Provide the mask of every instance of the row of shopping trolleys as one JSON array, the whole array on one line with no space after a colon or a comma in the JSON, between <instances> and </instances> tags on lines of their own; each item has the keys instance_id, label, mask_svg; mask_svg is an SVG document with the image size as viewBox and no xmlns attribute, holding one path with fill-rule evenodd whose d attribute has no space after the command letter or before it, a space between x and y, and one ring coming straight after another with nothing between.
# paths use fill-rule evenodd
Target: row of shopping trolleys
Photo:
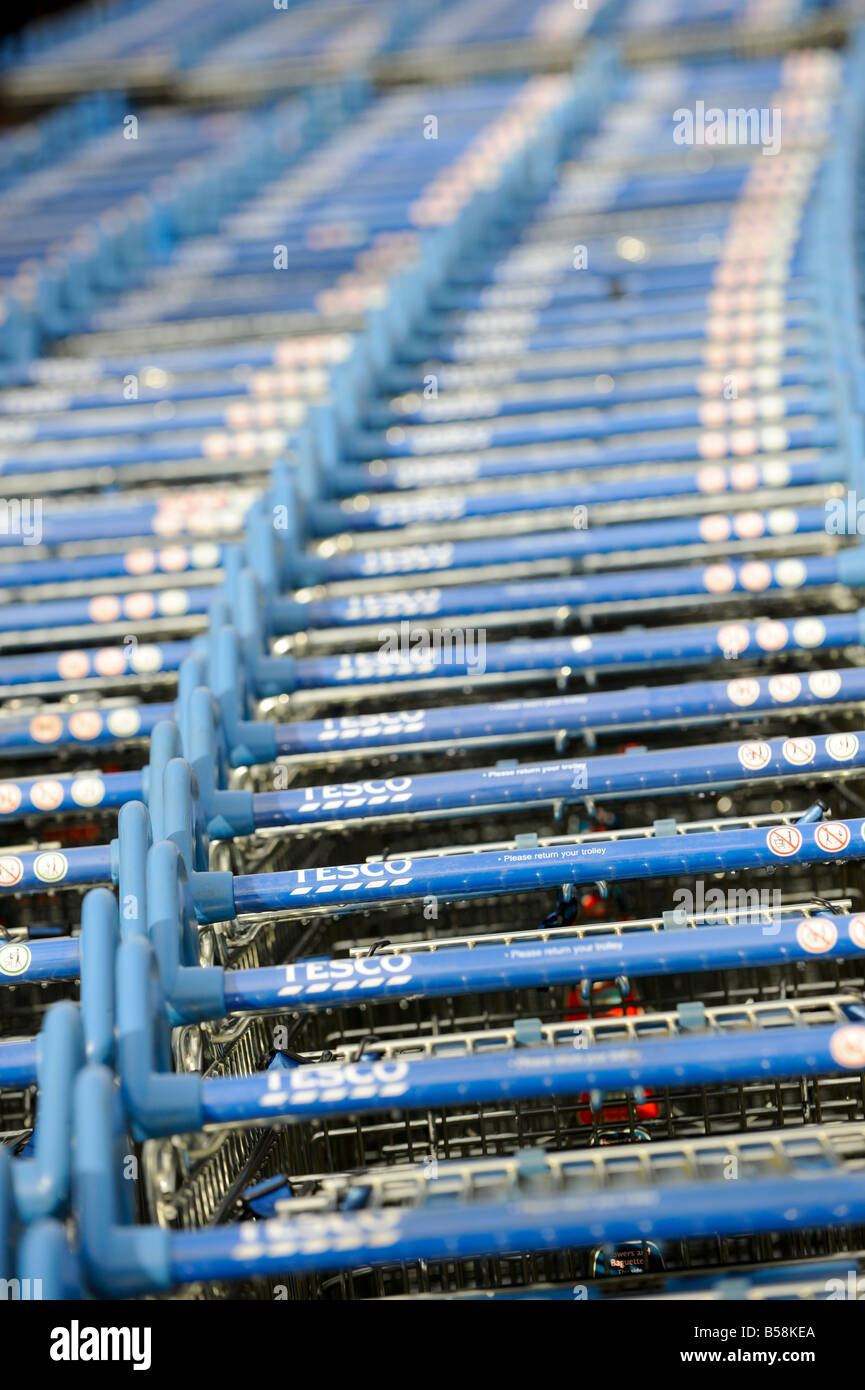
<instances>
[{"instance_id":1,"label":"row of shopping trolleys","mask_svg":"<svg viewBox=\"0 0 865 1390\"><path fill-rule=\"evenodd\" d=\"M294 355L331 360L333 403L297 405L297 378L283 384L299 420L272 468L262 442L209 447L208 464L228 480L201 512L189 488L143 502L134 472L124 510L99 498L45 507L42 548L6 567L28 599L12 614L2 661L3 818L26 833L0 856L7 934L0 970L20 1036L0 1044L4 1129L18 1140L0 1166L3 1259L54 1292L289 1291L293 1296L500 1295L828 1296L858 1268L863 1210L863 818L858 538L825 522L855 485L857 419L848 376L859 325L837 316L850 261L819 254L854 219L846 157L830 140L833 120L849 118L856 54L673 69L681 99L716 90L719 107L763 97L790 107L789 141L773 166L758 150L725 146L707 164L668 147L669 90L608 60L575 80L479 85L453 98L461 127L475 109L486 161L525 127L525 149L484 189L477 158L444 185L466 198L360 337L325 335ZM125 408L103 408L116 360L96 366L33 422L44 433L6 463L8 474L56 473L76 436L74 486L99 487L91 409L124 434ZM159 390L197 401L250 357L245 345L178 358ZM374 102L350 146L375 155L391 102L415 119L431 94ZM406 216L377 186L361 211L374 233ZM240 543L184 537L232 505ZM259 498L228 496L243 448ZM122 523L138 541L151 529L173 545L108 548ZM135 467L160 463L142 426ZM160 577L143 590L117 580L149 569ZM70 582L91 586L88 600L64 596ZM576 266L573 225L588 258Z\"/></svg>"}]
</instances>

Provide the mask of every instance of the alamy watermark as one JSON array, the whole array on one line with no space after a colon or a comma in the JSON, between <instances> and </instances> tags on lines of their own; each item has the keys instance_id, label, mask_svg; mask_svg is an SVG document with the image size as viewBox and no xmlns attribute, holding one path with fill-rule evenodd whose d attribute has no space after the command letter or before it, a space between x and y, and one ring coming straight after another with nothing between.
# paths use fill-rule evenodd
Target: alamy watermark
<instances>
[{"instance_id":1,"label":"alamy watermark","mask_svg":"<svg viewBox=\"0 0 865 1390\"><path fill-rule=\"evenodd\" d=\"M436 626L431 628L413 625L409 620L402 620L399 625L380 629L378 635L380 656L397 659L402 663L417 667L419 671L430 670L440 666L457 666L466 670L467 674L480 675L486 671L486 630L469 627Z\"/></svg>"},{"instance_id":2,"label":"alamy watermark","mask_svg":"<svg viewBox=\"0 0 865 1390\"><path fill-rule=\"evenodd\" d=\"M43 506L41 498L16 498L7 500L0 499L0 535L20 536L24 545L37 546L41 544L43 532Z\"/></svg>"},{"instance_id":3,"label":"alamy watermark","mask_svg":"<svg viewBox=\"0 0 865 1390\"><path fill-rule=\"evenodd\" d=\"M780 924L764 920L779 912L782 906L783 898L779 890L764 888L724 888L717 886L706 887L704 880L696 880L693 889L685 888L676 889L672 895L674 909L688 917L710 922L724 922L733 917L746 926L750 921L759 926L763 935L776 935L780 930Z\"/></svg>"},{"instance_id":4,"label":"alamy watermark","mask_svg":"<svg viewBox=\"0 0 865 1390\"><path fill-rule=\"evenodd\" d=\"M781 111L777 108L730 108L706 107L705 102L697 100L693 111L688 108L678 108L673 114L674 127L673 139L676 144L696 146L761 145L763 155L777 155L781 147Z\"/></svg>"}]
</instances>

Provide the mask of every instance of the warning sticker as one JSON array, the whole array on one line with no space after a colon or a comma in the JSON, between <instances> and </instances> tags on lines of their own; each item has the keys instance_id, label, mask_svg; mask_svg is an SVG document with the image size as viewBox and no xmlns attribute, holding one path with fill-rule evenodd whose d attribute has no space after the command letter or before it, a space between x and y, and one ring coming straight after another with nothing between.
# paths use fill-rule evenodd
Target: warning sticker
<instances>
[{"instance_id":1,"label":"warning sticker","mask_svg":"<svg viewBox=\"0 0 865 1390\"><path fill-rule=\"evenodd\" d=\"M865 916L858 915L851 918L848 927L850 940L860 949L865 950Z\"/></svg>"},{"instance_id":2,"label":"warning sticker","mask_svg":"<svg viewBox=\"0 0 865 1390\"><path fill-rule=\"evenodd\" d=\"M64 679L68 680L81 678L88 673L90 665L88 655L82 651L69 651L60 656L57 663L58 674Z\"/></svg>"},{"instance_id":3,"label":"warning sticker","mask_svg":"<svg viewBox=\"0 0 865 1390\"><path fill-rule=\"evenodd\" d=\"M13 783L0 783L0 815L6 814L10 814L17 810L21 802L21 791L17 784Z\"/></svg>"},{"instance_id":4,"label":"warning sticker","mask_svg":"<svg viewBox=\"0 0 865 1390\"><path fill-rule=\"evenodd\" d=\"M769 764L772 754L771 746L765 742L754 741L741 745L738 751L738 758L744 769L751 771L757 771L763 769Z\"/></svg>"},{"instance_id":5,"label":"warning sticker","mask_svg":"<svg viewBox=\"0 0 865 1390\"><path fill-rule=\"evenodd\" d=\"M15 976L23 974L29 966L31 961L31 951L25 944L11 944L0 948L0 973L9 976Z\"/></svg>"},{"instance_id":6,"label":"warning sticker","mask_svg":"<svg viewBox=\"0 0 865 1390\"><path fill-rule=\"evenodd\" d=\"M796 935L799 945L807 952L813 954L821 954L832 949L837 941L838 935L836 925L830 918L817 917L801 922L797 928Z\"/></svg>"},{"instance_id":7,"label":"warning sticker","mask_svg":"<svg viewBox=\"0 0 865 1390\"><path fill-rule=\"evenodd\" d=\"M745 564L740 571L741 584L748 590L754 592L767 589L772 581L772 574L768 565L761 561L753 561Z\"/></svg>"},{"instance_id":8,"label":"warning sticker","mask_svg":"<svg viewBox=\"0 0 865 1390\"><path fill-rule=\"evenodd\" d=\"M797 675L789 674L772 676L768 683L769 692L773 699L781 703L789 702L796 699L801 691L801 680Z\"/></svg>"},{"instance_id":9,"label":"warning sticker","mask_svg":"<svg viewBox=\"0 0 865 1390\"><path fill-rule=\"evenodd\" d=\"M103 722L101 714L94 710L82 710L71 715L69 719L69 729L75 738L81 740L87 740L97 737L101 731Z\"/></svg>"},{"instance_id":10,"label":"warning sticker","mask_svg":"<svg viewBox=\"0 0 865 1390\"><path fill-rule=\"evenodd\" d=\"M755 637L758 644L765 651L777 651L784 647L788 639L788 631L785 625L781 622L773 620L768 620L759 624L756 630Z\"/></svg>"},{"instance_id":11,"label":"warning sticker","mask_svg":"<svg viewBox=\"0 0 865 1390\"><path fill-rule=\"evenodd\" d=\"M13 855L0 855L0 887L5 888L13 887L22 880L24 870L21 859Z\"/></svg>"},{"instance_id":12,"label":"warning sticker","mask_svg":"<svg viewBox=\"0 0 865 1390\"><path fill-rule=\"evenodd\" d=\"M30 797L32 804L40 810L47 811L57 809L63 802L63 786L58 780L46 779L34 783L31 788Z\"/></svg>"},{"instance_id":13,"label":"warning sticker","mask_svg":"<svg viewBox=\"0 0 865 1390\"><path fill-rule=\"evenodd\" d=\"M825 641L826 631L824 623L819 618L805 618L796 622L793 629L794 641L802 647L811 648L819 646Z\"/></svg>"},{"instance_id":14,"label":"warning sticker","mask_svg":"<svg viewBox=\"0 0 865 1390\"><path fill-rule=\"evenodd\" d=\"M787 857L794 854L802 847L802 833L794 826L773 827L767 834L767 844L769 849L773 854L783 857Z\"/></svg>"},{"instance_id":15,"label":"warning sticker","mask_svg":"<svg viewBox=\"0 0 865 1390\"><path fill-rule=\"evenodd\" d=\"M704 572L703 577L704 586L708 592L717 594L730 592L734 588L736 581L735 571L728 565L719 564L707 567Z\"/></svg>"},{"instance_id":16,"label":"warning sticker","mask_svg":"<svg viewBox=\"0 0 865 1390\"><path fill-rule=\"evenodd\" d=\"M77 776L72 783L70 792L73 802L83 807L91 807L97 805L103 800L105 793L105 783L99 776Z\"/></svg>"},{"instance_id":17,"label":"warning sticker","mask_svg":"<svg viewBox=\"0 0 865 1390\"><path fill-rule=\"evenodd\" d=\"M731 523L727 516L720 514L713 514L701 518L698 527L700 538L707 543L719 543L728 539L731 531Z\"/></svg>"},{"instance_id":18,"label":"warning sticker","mask_svg":"<svg viewBox=\"0 0 865 1390\"><path fill-rule=\"evenodd\" d=\"M815 742L811 738L805 737L796 737L785 740L782 751L785 759L793 765L802 766L813 760L816 752Z\"/></svg>"},{"instance_id":19,"label":"warning sticker","mask_svg":"<svg viewBox=\"0 0 865 1390\"><path fill-rule=\"evenodd\" d=\"M811 673L808 678L808 686L811 693L820 699L829 699L834 697L841 688L841 674L836 671L822 671Z\"/></svg>"},{"instance_id":20,"label":"warning sticker","mask_svg":"<svg viewBox=\"0 0 865 1390\"><path fill-rule=\"evenodd\" d=\"M63 732L63 723L59 716L51 714L41 714L36 716L30 721L29 730L34 740L41 743L48 743L56 741Z\"/></svg>"},{"instance_id":21,"label":"warning sticker","mask_svg":"<svg viewBox=\"0 0 865 1390\"><path fill-rule=\"evenodd\" d=\"M846 1025L837 1029L830 1038L829 1050L835 1062L844 1069L859 1070L865 1069L865 1025Z\"/></svg>"},{"instance_id":22,"label":"warning sticker","mask_svg":"<svg viewBox=\"0 0 865 1390\"><path fill-rule=\"evenodd\" d=\"M752 678L743 678L728 683L727 690L727 695L731 702L738 706L743 707L751 705L759 697L760 691L759 681Z\"/></svg>"},{"instance_id":23,"label":"warning sticker","mask_svg":"<svg viewBox=\"0 0 865 1390\"><path fill-rule=\"evenodd\" d=\"M139 712L132 708L118 708L110 712L107 717L108 728L113 735L120 737L128 737L137 733L141 726L141 718Z\"/></svg>"},{"instance_id":24,"label":"warning sticker","mask_svg":"<svg viewBox=\"0 0 865 1390\"><path fill-rule=\"evenodd\" d=\"M68 870L68 862L65 856L58 852L44 852L36 856L33 866L34 873L40 881L48 883L58 882L64 878Z\"/></svg>"},{"instance_id":25,"label":"warning sticker","mask_svg":"<svg viewBox=\"0 0 865 1390\"><path fill-rule=\"evenodd\" d=\"M851 761L859 751L859 737L853 733L837 733L826 737L826 751L833 760L840 761Z\"/></svg>"},{"instance_id":26,"label":"warning sticker","mask_svg":"<svg viewBox=\"0 0 865 1390\"><path fill-rule=\"evenodd\" d=\"M815 832L815 839L818 846L827 853L837 854L846 849L850 842L850 831L848 826L842 822L820 823Z\"/></svg>"},{"instance_id":27,"label":"warning sticker","mask_svg":"<svg viewBox=\"0 0 865 1390\"><path fill-rule=\"evenodd\" d=\"M748 628L742 624L726 624L718 629L717 639L718 645L722 652L737 654L745 650L750 643L750 634Z\"/></svg>"}]
</instances>

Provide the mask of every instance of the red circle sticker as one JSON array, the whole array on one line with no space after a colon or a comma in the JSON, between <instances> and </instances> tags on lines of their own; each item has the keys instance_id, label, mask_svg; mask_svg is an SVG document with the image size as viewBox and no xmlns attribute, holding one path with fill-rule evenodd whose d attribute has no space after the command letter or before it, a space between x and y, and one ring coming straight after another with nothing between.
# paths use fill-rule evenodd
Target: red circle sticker
<instances>
[{"instance_id":1,"label":"red circle sticker","mask_svg":"<svg viewBox=\"0 0 865 1390\"><path fill-rule=\"evenodd\" d=\"M124 564L127 572L133 575L140 575L151 573L155 566L155 555L152 550L144 549L137 549L127 553Z\"/></svg>"},{"instance_id":2,"label":"red circle sticker","mask_svg":"<svg viewBox=\"0 0 865 1390\"><path fill-rule=\"evenodd\" d=\"M94 657L94 667L99 674L106 677L118 675L125 671L126 663L123 651L119 648L102 648L97 651Z\"/></svg>"},{"instance_id":3,"label":"red circle sticker","mask_svg":"<svg viewBox=\"0 0 865 1390\"><path fill-rule=\"evenodd\" d=\"M728 683L727 694L730 701L741 708L751 705L759 697L760 691L759 681L752 678L742 678Z\"/></svg>"},{"instance_id":4,"label":"red circle sticker","mask_svg":"<svg viewBox=\"0 0 865 1390\"><path fill-rule=\"evenodd\" d=\"M843 852L850 843L850 831L848 826L842 822L821 823L814 832L817 845L826 852L836 854Z\"/></svg>"},{"instance_id":5,"label":"red circle sticker","mask_svg":"<svg viewBox=\"0 0 865 1390\"><path fill-rule=\"evenodd\" d=\"M697 486L699 491L706 494L715 494L725 490L727 480L724 468L716 465L707 465L700 468L697 473Z\"/></svg>"},{"instance_id":6,"label":"red circle sticker","mask_svg":"<svg viewBox=\"0 0 865 1390\"><path fill-rule=\"evenodd\" d=\"M159 554L160 569L167 572L176 572L186 569L188 561L188 550L182 546L175 546L171 547L164 547Z\"/></svg>"},{"instance_id":7,"label":"red circle sticker","mask_svg":"<svg viewBox=\"0 0 865 1390\"><path fill-rule=\"evenodd\" d=\"M58 660L57 669L60 676L65 679L75 679L85 676L89 670L89 657L84 651L69 651L61 655Z\"/></svg>"},{"instance_id":8,"label":"red circle sticker","mask_svg":"<svg viewBox=\"0 0 865 1390\"><path fill-rule=\"evenodd\" d=\"M761 561L753 561L745 564L740 571L740 579L743 586L750 591L762 591L769 587L772 577L771 571L768 565Z\"/></svg>"},{"instance_id":9,"label":"red circle sticker","mask_svg":"<svg viewBox=\"0 0 865 1390\"><path fill-rule=\"evenodd\" d=\"M743 744L738 751L738 757L741 764L746 770L755 771L765 768L771 760L771 748L768 743L756 741Z\"/></svg>"},{"instance_id":10,"label":"red circle sticker","mask_svg":"<svg viewBox=\"0 0 865 1390\"><path fill-rule=\"evenodd\" d=\"M10 814L19 808L21 801L21 789L14 783L0 783L0 814Z\"/></svg>"},{"instance_id":11,"label":"red circle sticker","mask_svg":"<svg viewBox=\"0 0 865 1390\"><path fill-rule=\"evenodd\" d=\"M120 601L115 595L101 595L93 598L89 605L89 614L93 623L107 623L115 621L120 616Z\"/></svg>"},{"instance_id":12,"label":"red circle sticker","mask_svg":"<svg viewBox=\"0 0 865 1390\"><path fill-rule=\"evenodd\" d=\"M700 518L698 529L701 539L708 543L716 543L725 541L729 538L731 530L730 520L726 515L714 514Z\"/></svg>"},{"instance_id":13,"label":"red circle sticker","mask_svg":"<svg viewBox=\"0 0 865 1390\"><path fill-rule=\"evenodd\" d=\"M0 887L11 887L17 884L23 876L23 863L19 857L12 855L0 855Z\"/></svg>"},{"instance_id":14,"label":"red circle sticker","mask_svg":"<svg viewBox=\"0 0 865 1390\"><path fill-rule=\"evenodd\" d=\"M760 623L755 634L758 645L765 650L770 651L781 650L788 640L788 632L786 626L781 622L771 620Z\"/></svg>"},{"instance_id":15,"label":"red circle sticker","mask_svg":"<svg viewBox=\"0 0 865 1390\"><path fill-rule=\"evenodd\" d=\"M740 491L754 491L759 485L760 477L756 465L749 463L735 463L731 469L731 481L734 488Z\"/></svg>"},{"instance_id":16,"label":"red circle sticker","mask_svg":"<svg viewBox=\"0 0 865 1390\"><path fill-rule=\"evenodd\" d=\"M830 918L816 917L801 922L797 927L796 936L799 945L807 952L813 954L820 954L832 949L837 941L838 935L836 925Z\"/></svg>"},{"instance_id":17,"label":"red circle sticker","mask_svg":"<svg viewBox=\"0 0 865 1390\"><path fill-rule=\"evenodd\" d=\"M61 805L63 798L63 787L59 781L51 779L37 781L32 786L30 792L30 798L33 805L41 810L48 811L53 810Z\"/></svg>"},{"instance_id":18,"label":"red circle sticker","mask_svg":"<svg viewBox=\"0 0 865 1390\"><path fill-rule=\"evenodd\" d=\"M853 916L850 920L848 928L850 939L858 948L865 950L865 915L860 915Z\"/></svg>"},{"instance_id":19,"label":"red circle sticker","mask_svg":"<svg viewBox=\"0 0 865 1390\"><path fill-rule=\"evenodd\" d=\"M788 857L794 854L802 847L802 833L794 826L779 826L771 829L767 836L767 845L772 853L781 857Z\"/></svg>"},{"instance_id":20,"label":"red circle sticker","mask_svg":"<svg viewBox=\"0 0 865 1390\"><path fill-rule=\"evenodd\" d=\"M753 539L761 536L765 530L765 519L762 513L758 511L745 511L736 515L733 522L733 528L737 536L742 539Z\"/></svg>"},{"instance_id":21,"label":"red circle sticker","mask_svg":"<svg viewBox=\"0 0 865 1390\"><path fill-rule=\"evenodd\" d=\"M865 1025L844 1025L836 1030L831 1037L829 1046L832 1057L839 1066L846 1069L859 1070L865 1068Z\"/></svg>"},{"instance_id":22,"label":"red circle sticker","mask_svg":"<svg viewBox=\"0 0 865 1390\"><path fill-rule=\"evenodd\" d=\"M790 674L772 676L768 683L769 692L773 699L781 703L788 702L797 698L801 691L801 681L798 676Z\"/></svg>"},{"instance_id":23,"label":"red circle sticker","mask_svg":"<svg viewBox=\"0 0 865 1390\"><path fill-rule=\"evenodd\" d=\"M63 732L63 723L59 716L51 714L41 714L34 717L30 722L29 731L34 740L41 743L55 742Z\"/></svg>"},{"instance_id":24,"label":"red circle sticker","mask_svg":"<svg viewBox=\"0 0 865 1390\"><path fill-rule=\"evenodd\" d=\"M783 754L786 761L794 765L801 766L806 764L813 760L816 752L816 746L813 740L807 737L796 737L785 740L783 747Z\"/></svg>"},{"instance_id":25,"label":"red circle sticker","mask_svg":"<svg viewBox=\"0 0 865 1390\"><path fill-rule=\"evenodd\" d=\"M750 642L750 634L748 628L742 624L727 624L719 628L717 636L718 645L722 652L727 653L737 654L745 650Z\"/></svg>"},{"instance_id":26,"label":"red circle sticker","mask_svg":"<svg viewBox=\"0 0 865 1390\"><path fill-rule=\"evenodd\" d=\"M146 591L127 594L124 602L124 611L127 616L133 619L147 619L154 615L156 604L154 595Z\"/></svg>"},{"instance_id":27,"label":"red circle sticker","mask_svg":"<svg viewBox=\"0 0 865 1390\"><path fill-rule=\"evenodd\" d=\"M69 721L69 728L75 739L88 740L94 738L102 731L102 716L96 711L90 711L80 711L70 716Z\"/></svg>"},{"instance_id":28,"label":"red circle sticker","mask_svg":"<svg viewBox=\"0 0 865 1390\"><path fill-rule=\"evenodd\" d=\"M704 586L708 592L717 594L730 592L735 586L736 578L733 570L729 565L717 564L706 568L703 575Z\"/></svg>"}]
</instances>

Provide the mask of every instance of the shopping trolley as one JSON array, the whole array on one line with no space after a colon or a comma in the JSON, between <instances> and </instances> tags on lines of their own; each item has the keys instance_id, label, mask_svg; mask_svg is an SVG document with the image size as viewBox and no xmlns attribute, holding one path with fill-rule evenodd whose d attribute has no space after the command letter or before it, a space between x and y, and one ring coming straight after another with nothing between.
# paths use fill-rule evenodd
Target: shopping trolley
<instances>
[{"instance_id":1,"label":"shopping trolley","mask_svg":"<svg viewBox=\"0 0 865 1390\"><path fill-rule=\"evenodd\" d=\"M718 1296L719 1287L819 1289L861 1260L863 1019L861 861L859 547L826 532L827 507L856 485L858 409L849 381L859 330L847 307L838 356L823 351L838 321L841 272L813 258L852 214L844 161L825 146L856 56L805 55L800 64L679 65L682 93L807 93L780 176L751 179L738 151L684 177L663 150L652 167L659 91L602 57L578 100L546 85L527 100L568 107L570 119L532 127L531 194L508 207L475 187L465 220L480 249L460 261L456 234L423 255L332 374L332 396L299 417L292 463L260 468L265 495L247 506L210 567L225 574L187 587L208 629L195 639L186 614L140 676L160 675L156 705L120 694L117 647L2 657L11 816L44 829L37 744L72 757L95 673L113 694L92 735L124 768L100 767L90 824L107 827L121 804L117 842L15 852L17 991L53 981L99 1011L104 1046L74 1078L73 1243L56 1223L32 1222L5 1259L55 1290L322 1298L454 1293ZM85 930L42 942L26 932L29 897L53 853L53 890L115 881L118 893L116 972L89 968ZM405 622L407 638L447 616L485 628L499 628L479 663L373 650L375 624ZM711 314L728 320L711 328L714 372L783 333L780 364L735 411L696 380ZM588 195L590 274L573 293L561 286L563 225ZM225 261L230 298L243 237L270 236L282 194L233 222ZM615 114L636 99L649 117L641 171L622 163ZM74 350L124 341L131 296L116 317L82 319ZM757 263L741 243L775 206L784 253ZM52 768L58 816L73 825L81 767ZM624 380L604 408L585 390L593 355ZM651 229L649 265L617 253L629 217ZM35 1079L31 1028L6 1062L19 1089ZM413 399L430 366L451 383L431 408ZM9 651L49 612L32 591ZM499 745L549 744L531 761L492 762ZM702 265L685 259L677 219L706 241ZM117 1156L141 1158L137 1212ZM367 199L387 231L390 211L379 180ZM154 299L139 318L145 331L171 319ZM592 526L581 532L569 513L588 497ZM779 293L748 303L748 278ZM56 891L71 926L79 898ZM642 628L626 630L632 606L643 599ZM194 294L178 317L196 333ZM716 271L731 299L710 299ZM250 320L224 313L226 336ZM25 707L62 691L63 705Z\"/></svg>"}]
</instances>

